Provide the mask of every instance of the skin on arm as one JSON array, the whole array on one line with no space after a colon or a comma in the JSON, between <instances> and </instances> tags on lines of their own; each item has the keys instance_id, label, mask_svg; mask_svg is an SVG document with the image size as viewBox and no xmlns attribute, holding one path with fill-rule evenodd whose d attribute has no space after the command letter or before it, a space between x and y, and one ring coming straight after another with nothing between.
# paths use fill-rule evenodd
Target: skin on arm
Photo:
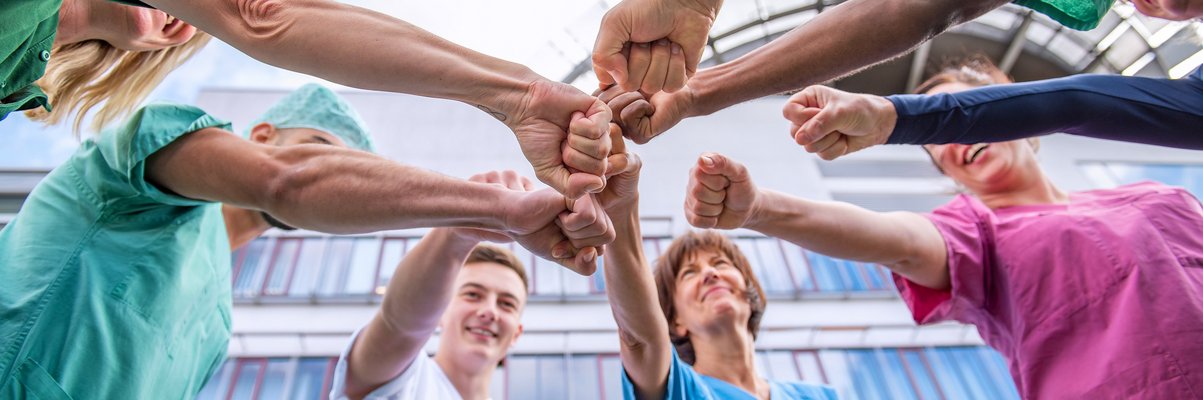
<instances>
[{"instance_id":1,"label":"skin on arm","mask_svg":"<svg viewBox=\"0 0 1203 400\"><path fill-rule=\"evenodd\" d=\"M455 278L473 248L480 240L469 231L449 228L431 230L400 262L393 276L402 277L420 277L420 279L391 279L379 312L360 333L348 356L346 391L350 398L361 398L403 373L412 363L438 326L441 317L453 295Z\"/></svg>"},{"instance_id":2,"label":"skin on arm","mask_svg":"<svg viewBox=\"0 0 1203 400\"><path fill-rule=\"evenodd\" d=\"M145 168L148 180L160 187L182 196L264 211L292 226L330 233L360 233L391 229L446 226L476 227L523 233L535 232L551 221L536 221L532 215L555 214L563 210L563 200L549 201L548 196L560 196L555 193L525 193L510 191L498 186L464 181L388 160L372 154L328 145L308 144L280 147L251 142L222 129L208 128L184 136L149 157ZM562 208L554 209L557 201Z\"/></svg>"},{"instance_id":3,"label":"skin on arm","mask_svg":"<svg viewBox=\"0 0 1203 400\"><path fill-rule=\"evenodd\" d=\"M514 131L524 154L534 167L539 179L573 199L603 188L604 161L609 152L604 137L611 115L604 103L567 85L545 79L524 66L492 57L455 44L408 23L380 13L330 0L217 0L194 2L147 0L148 4L190 23L263 62L354 87L457 100L473 105L501 121ZM578 155L560 152L570 136L581 136L571 148L601 162L589 162Z\"/></svg>"},{"instance_id":4,"label":"skin on arm","mask_svg":"<svg viewBox=\"0 0 1203 400\"><path fill-rule=\"evenodd\" d=\"M643 143L664 132L685 118L710 114L738 103L831 80L899 55L942 32L948 27L973 19L1006 3L1002 0L851 0L822 12L812 20L765 45L732 61L700 71L689 80L683 89L674 93L655 93L646 99L653 107L643 108L641 112L613 113L621 118L625 135L636 142Z\"/></svg>"},{"instance_id":5,"label":"skin on arm","mask_svg":"<svg viewBox=\"0 0 1203 400\"><path fill-rule=\"evenodd\" d=\"M606 293L618 327L620 342L620 355L625 371L633 382L638 399L658 399L663 397L671 360L668 326L658 305L658 297L651 270L644 255L638 213L638 178L641 162L635 154L625 152L618 127L614 124L612 131L617 140L615 154L625 154L621 170L615 170L606 190L596 196L612 219L617 236L605 251L603 272L606 281L623 283L606 285Z\"/></svg>"},{"instance_id":6,"label":"skin on arm","mask_svg":"<svg viewBox=\"0 0 1203 400\"><path fill-rule=\"evenodd\" d=\"M906 212L878 213L845 203L811 201L756 187L743 166L718 154L708 153L702 155L692 171L685 204L686 217L693 226L724 229L746 228L791 242L809 250L834 257L882 265L918 284L935 289L948 289L950 285L946 248L942 235L928 219L918 214Z\"/></svg>"}]
</instances>

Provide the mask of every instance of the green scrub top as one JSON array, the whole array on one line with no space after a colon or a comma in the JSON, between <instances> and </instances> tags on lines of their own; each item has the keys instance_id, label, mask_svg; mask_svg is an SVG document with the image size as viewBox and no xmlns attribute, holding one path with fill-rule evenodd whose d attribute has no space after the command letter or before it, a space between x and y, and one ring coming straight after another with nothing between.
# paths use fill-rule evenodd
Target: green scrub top
<instances>
[{"instance_id":1,"label":"green scrub top","mask_svg":"<svg viewBox=\"0 0 1203 400\"><path fill-rule=\"evenodd\" d=\"M1085 31L1095 29L1109 10L1115 0L1013 0L1014 4L1030 8L1047 16L1068 28Z\"/></svg>"},{"instance_id":2,"label":"green scrub top","mask_svg":"<svg viewBox=\"0 0 1203 400\"><path fill-rule=\"evenodd\" d=\"M58 24L58 14L62 0L4 0L4 4L0 8L0 21L4 21L0 33L0 121L12 112L40 107L51 109L46 95L32 83L43 75L48 61Z\"/></svg>"},{"instance_id":3,"label":"green scrub top","mask_svg":"<svg viewBox=\"0 0 1203 400\"><path fill-rule=\"evenodd\" d=\"M193 399L224 359L230 334L231 280L229 243L220 204L184 198L161 190L146 180L145 164L148 157L184 135L211 126L229 130L231 126L192 106L151 105L137 111L124 125L85 142L67 162L53 171L34 189L15 218L0 233L0 347L0 399Z\"/></svg>"}]
</instances>

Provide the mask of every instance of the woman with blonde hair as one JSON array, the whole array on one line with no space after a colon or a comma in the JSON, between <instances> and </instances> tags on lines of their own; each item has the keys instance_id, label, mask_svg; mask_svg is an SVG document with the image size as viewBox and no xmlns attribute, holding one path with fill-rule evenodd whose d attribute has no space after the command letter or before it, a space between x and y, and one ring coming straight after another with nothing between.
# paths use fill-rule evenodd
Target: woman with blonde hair
<instances>
[{"instance_id":1,"label":"woman with blonde hair","mask_svg":"<svg viewBox=\"0 0 1203 400\"><path fill-rule=\"evenodd\" d=\"M76 131L81 129L85 116L96 109L91 128L96 130L136 108L167 74L202 48L209 38L190 25L155 9L127 5L105 0L17 0L6 3L0 10L0 18L7 23L0 31L0 120L15 111L24 111L32 119L54 125L70 118Z\"/></svg>"}]
</instances>

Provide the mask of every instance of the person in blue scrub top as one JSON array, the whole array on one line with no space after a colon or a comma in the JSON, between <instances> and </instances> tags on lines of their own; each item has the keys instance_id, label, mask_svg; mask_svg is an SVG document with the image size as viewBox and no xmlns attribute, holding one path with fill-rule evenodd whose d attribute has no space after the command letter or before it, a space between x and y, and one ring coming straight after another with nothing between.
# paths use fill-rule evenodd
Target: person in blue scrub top
<instances>
[{"instance_id":1,"label":"person in blue scrub top","mask_svg":"<svg viewBox=\"0 0 1203 400\"><path fill-rule=\"evenodd\" d=\"M0 383L0 399L158 399L194 397L225 358L231 323L231 252L274 226L287 229L291 226L332 233L351 233L430 226L466 226L502 232L534 252L573 267L593 270L596 248L577 252L554 221L567 211L565 197L551 189L527 192L447 177L375 156L366 127L350 106L328 89L310 84L286 96L249 129L249 140L232 133L230 125L190 105L156 104L139 109L127 122L93 140L87 140L71 158L52 172L32 191L18 214L0 233ZM604 235L575 242L594 247L613 238ZM576 208L590 205L588 200L575 202Z\"/></svg>"},{"instance_id":2,"label":"person in blue scrub top","mask_svg":"<svg viewBox=\"0 0 1203 400\"><path fill-rule=\"evenodd\" d=\"M624 166L611 177L606 189L596 197L611 219L617 235L604 254L605 289L619 329L624 399L708 399L834 399L837 393L828 386L799 382L767 380L756 369L754 343L766 305L765 296L748 260L732 241L716 231L693 231L676 238L650 268L644 256L638 209L638 177L641 163L635 154L626 153L626 161L612 164ZM565 218L561 225L571 227L574 221ZM623 154L622 146L616 146L615 154ZM708 182L719 186L723 182Z\"/></svg>"}]
</instances>

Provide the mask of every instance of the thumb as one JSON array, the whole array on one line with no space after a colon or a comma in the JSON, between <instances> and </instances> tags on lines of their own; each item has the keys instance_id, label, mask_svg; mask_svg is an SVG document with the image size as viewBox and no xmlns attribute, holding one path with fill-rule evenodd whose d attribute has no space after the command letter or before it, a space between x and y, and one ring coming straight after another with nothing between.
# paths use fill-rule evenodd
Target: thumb
<instances>
[{"instance_id":1,"label":"thumb","mask_svg":"<svg viewBox=\"0 0 1203 400\"><path fill-rule=\"evenodd\" d=\"M698 166L702 172L714 175L722 175L732 181L740 181L746 174L746 170L743 165L733 161L722 155L717 153L704 153L699 157Z\"/></svg>"},{"instance_id":2,"label":"thumb","mask_svg":"<svg viewBox=\"0 0 1203 400\"><path fill-rule=\"evenodd\" d=\"M625 44L630 40L630 31L621 27L630 25L622 23L609 12L602 21L592 54L593 69L603 87L612 84L624 85L627 80L627 58L623 52Z\"/></svg>"}]
</instances>

